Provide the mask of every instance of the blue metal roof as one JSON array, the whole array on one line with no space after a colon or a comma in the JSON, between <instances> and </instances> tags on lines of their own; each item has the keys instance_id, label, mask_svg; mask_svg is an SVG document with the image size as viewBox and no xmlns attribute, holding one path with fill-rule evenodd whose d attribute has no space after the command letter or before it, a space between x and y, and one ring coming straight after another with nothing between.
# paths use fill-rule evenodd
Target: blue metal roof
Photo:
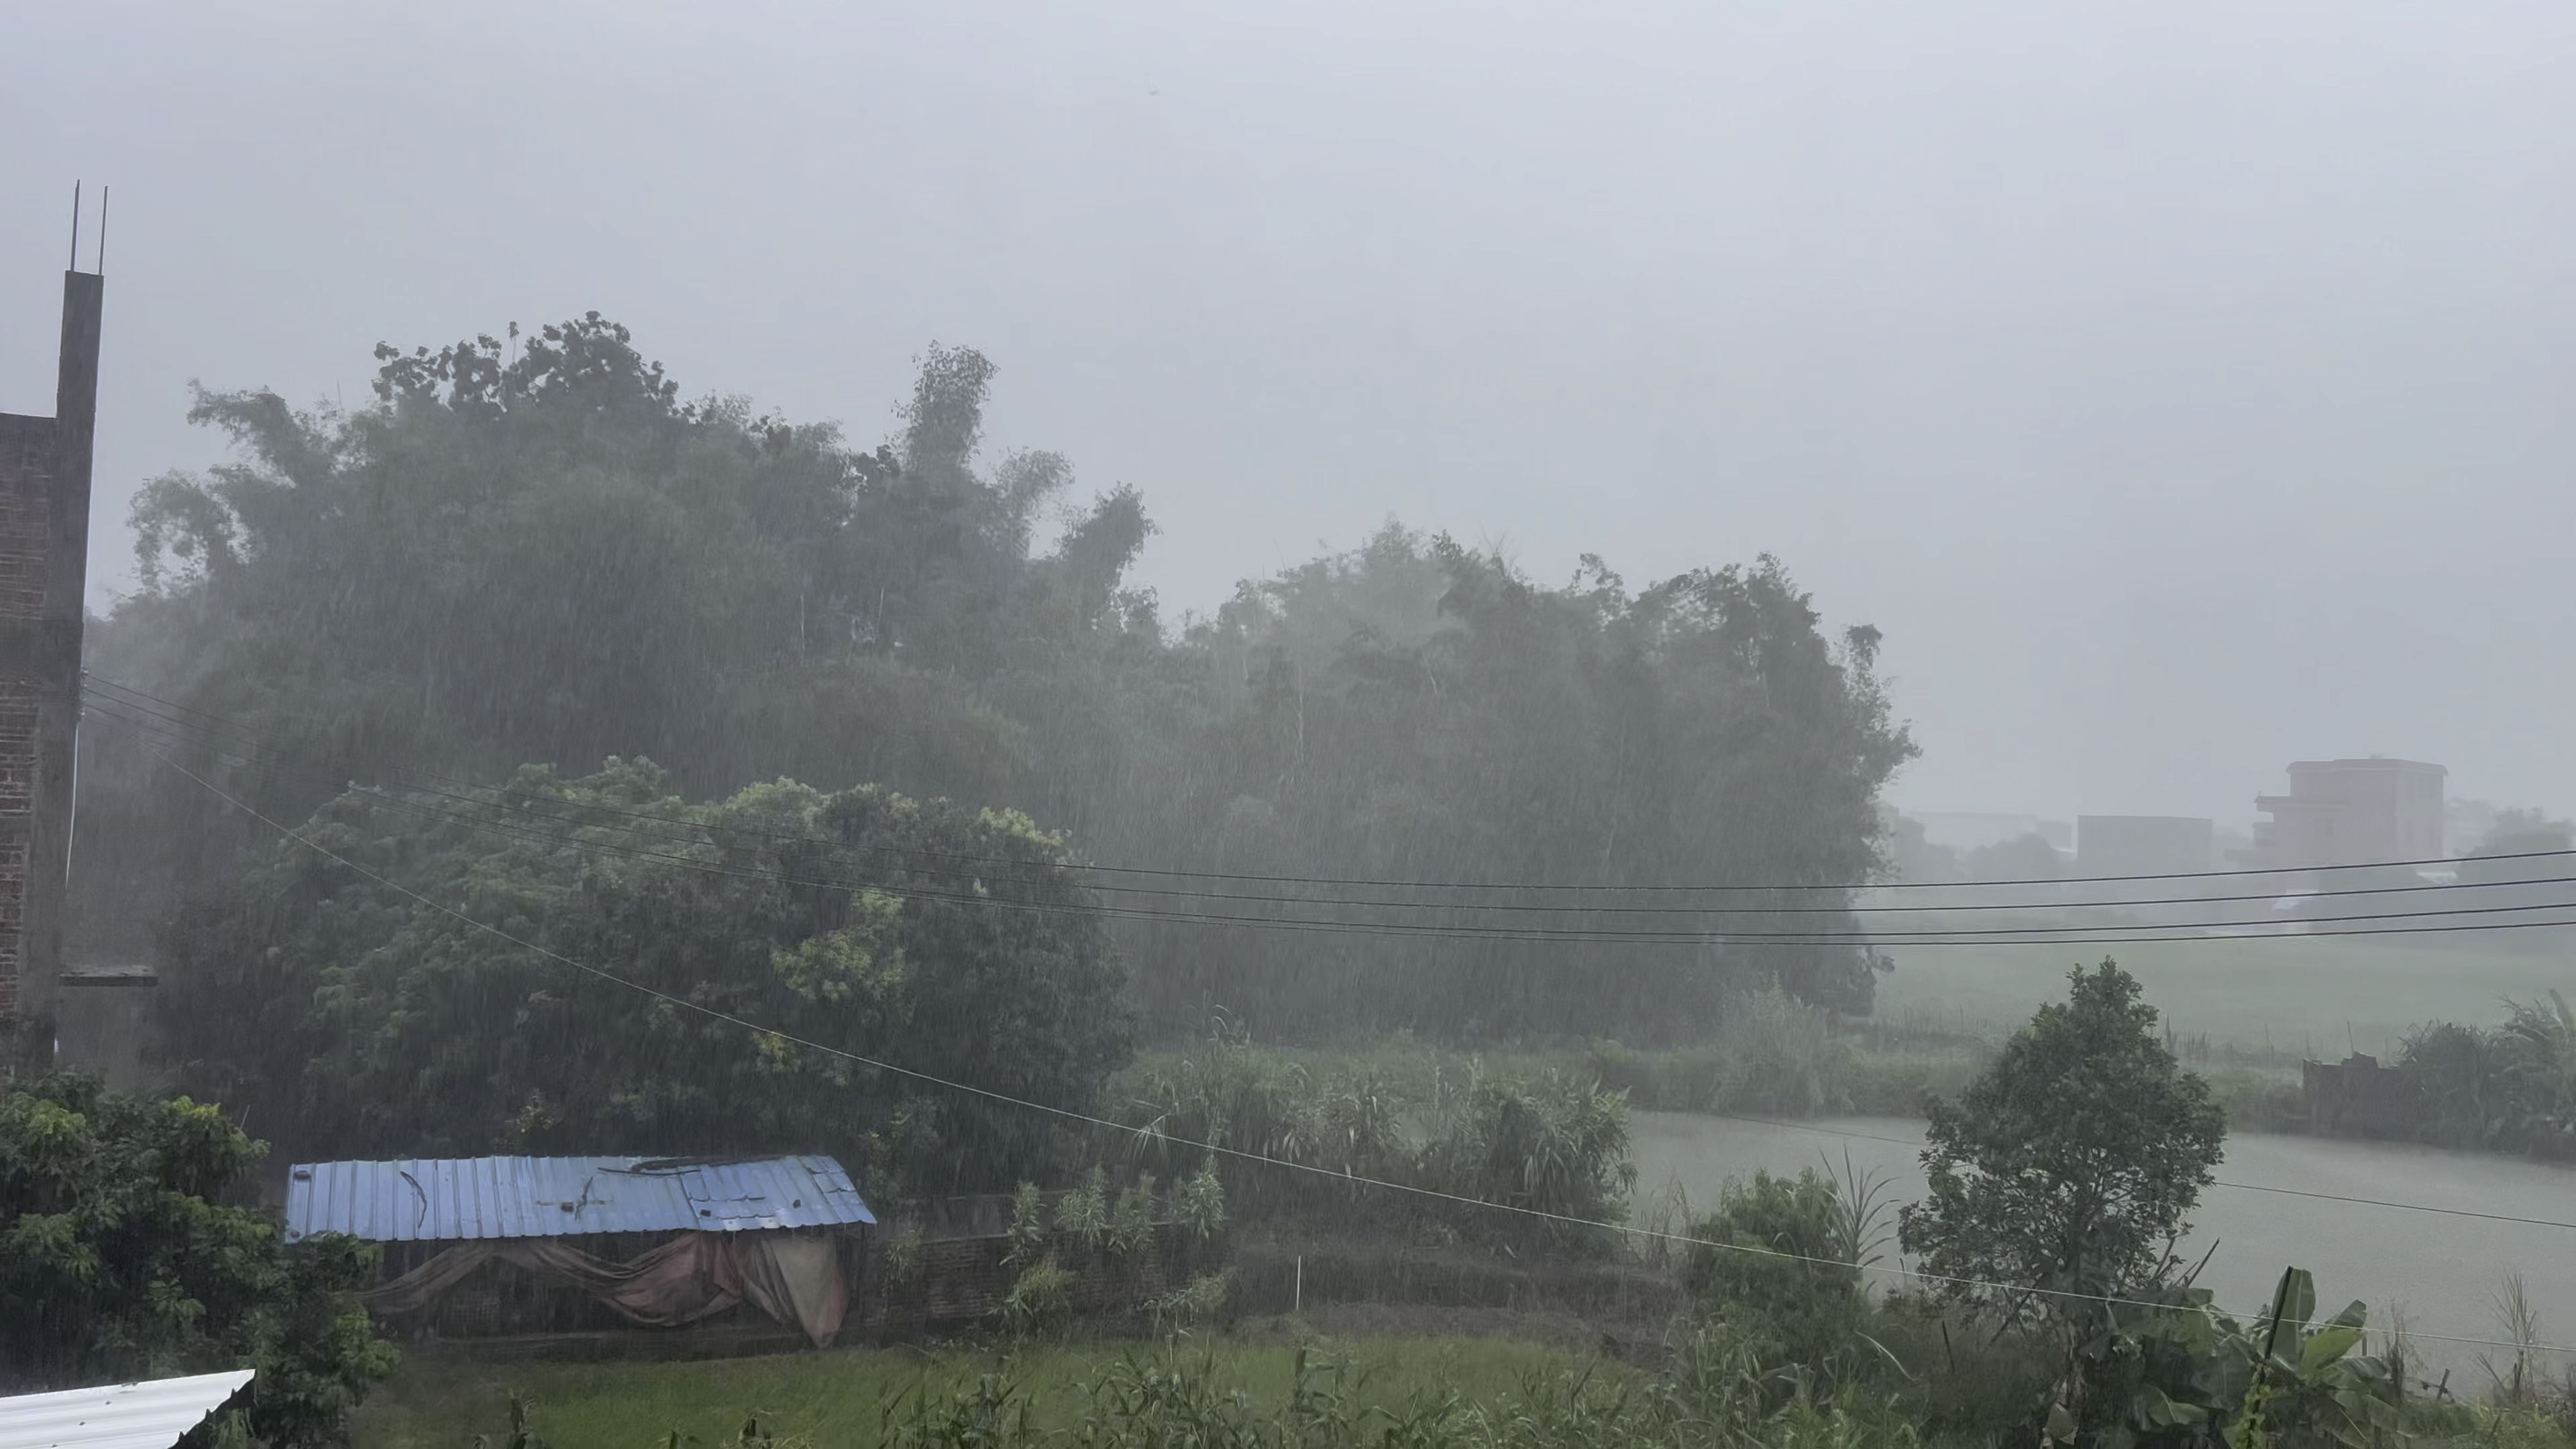
<instances>
[{"instance_id":1,"label":"blue metal roof","mask_svg":"<svg viewBox=\"0 0 2576 1449\"><path fill-rule=\"evenodd\" d=\"M377 1242L488 1240L690 1230L723 1232L875 1223L842 1165L829 1156L811 1155L716 1163L631 1157L542 1158L520 1157L301 1164L291 1168L286 1215L288 1240L333 1231Z\"/></svg>"}]
</instances>

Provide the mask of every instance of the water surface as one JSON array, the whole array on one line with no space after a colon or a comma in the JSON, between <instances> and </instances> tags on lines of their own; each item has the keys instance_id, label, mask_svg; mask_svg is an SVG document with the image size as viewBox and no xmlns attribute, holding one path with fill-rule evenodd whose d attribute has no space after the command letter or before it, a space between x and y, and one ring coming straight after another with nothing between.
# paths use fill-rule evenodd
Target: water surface
<instances>
[{"instance_id":1,"label":"water surface","mask_svg":"<svg viewBox=\"0 0 2576 1449\"><path fill-rule=\"evenodd\" d=\"M2501 1357L2501 1349L2435 1341L2430 1335L2501 1339L2496 1302L2507 1274L2519 1271L2550 1343L2576 1345L2576 1228L2501 1222L2331 1200L2361 1198L2576 1224L2576 1170L2517 1159L2412 1146L2266 1134L2230 1136L2219 1178L2238 1187L2211 1187L2196 1210L2186 1255L2216 1249L2201 1280L2228 1310L2248 1314L2267 1300L2284 1265L2311 1269L2325 1312L2359 1297L2370 1305L2373 1326L2384 1325L2392 1306L2406 1316L2423 1362L2452 1367L2454 1385L2485 1386L2478 1356ZM1650 1222L1677 1187L1695 1211L1705 1211L1729 1180L1844 1162L1888 1179L1896 1201L1917 1200L1926 1186L1919 1159L1924 1123L1906 1118L1827 1118L1799 1124L1765 1124L1679 1113L1639 1112L1632 1117L1638 1215ZM2248 1188L2279 1188L2330 1196L2302 1197Z\"/></svg>"}]
</instances>

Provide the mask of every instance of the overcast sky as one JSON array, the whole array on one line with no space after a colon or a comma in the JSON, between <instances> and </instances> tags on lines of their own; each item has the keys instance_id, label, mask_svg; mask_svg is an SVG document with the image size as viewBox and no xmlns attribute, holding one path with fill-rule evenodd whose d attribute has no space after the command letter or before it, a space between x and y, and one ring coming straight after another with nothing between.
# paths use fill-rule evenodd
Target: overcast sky
<instances>
[{"instance_id":1,"label":"overcast sky","mask_svg":"<svg viewBox=\"0 0 2576 1449\"><path fill-rule=\"evenodd\" d=\"M108 589L131 578L125 502L140 479L221 453L183 419L188 381L362 400L376 340L432 344L597 309L628 324L689 392L724 391L877 439L926 341L974 344L1001 364L990 439L1070 453L1089 488L1135 483L1163 528L1140 566L1171 612L1212 607L1238 578L1355 541L1389 515L1501 547L1550 580L1593 550L1632 581L1778 552L1835 624L1872 621L1925 753L1894 792L1920 810L2206 814L2241 823L2289 759L2380 752L2448 763L2455 793L2572 808L2570 570L2576 555L2576 7L2559 0L2120 0L2116 3L1506 3L710 5L133 5L12 8L0 140L0 409L48 413L71 181L113 184L93 574Z\"/></svg>"}]
</instances>

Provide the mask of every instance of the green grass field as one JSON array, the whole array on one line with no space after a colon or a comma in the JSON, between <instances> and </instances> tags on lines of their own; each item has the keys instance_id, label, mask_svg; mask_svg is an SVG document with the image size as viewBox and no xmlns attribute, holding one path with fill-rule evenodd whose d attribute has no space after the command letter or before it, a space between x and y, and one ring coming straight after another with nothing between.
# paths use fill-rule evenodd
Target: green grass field
<instances>
[{"instance_id":1,"label":"green grass field","mask_svg":"<svg viewBox=\"0 0 2576 1449\"><path fill-rule=\"evenodd\" d=\"M2504 998L2533 999L2556 989L2576 995L2576 955L2467 950L2369 941L2287 938L2263 941L2143 942L2109 946L1913 947L1894 951L1899 967L1878 986L1878 1013L1882 1020L1916 1020L1989 1032L2019 1024L2044 1000L2063 998L2067 970L2111 954L2144 985L2147 999L2176 1031L2250 1048L2265 1045L2331 1060L2356 1047L2362 1052L2389 1053L2407 1030L2431 1019L2490 1024L2502 1018Z\"/></svg>"},{"instance_id":2,"label":"green grass field","mask_svg":"<svg viewBox=\"0 0 2576 1449\"><path fill-rule=\"evenodd\" d=\"M1122 1355L1155 1356L1175 1351L1161 1343L1111 1342L1031 1348L1005 1362L995 1351L850 1350L704 1362L488 1365L451 1351L414 1353L355 1417L357 1449L468 1449L478 1433L500 1440L507 1427L507 1400L514 1391L530 1405L533 1427L559 1449L642 1449L662 1445L673 1430L711 1444L730 1438L753 1409L780 1434L807 1437L819 1446L876 1445L884 1417L927 1395L934 1401L999 1369L1026 1386L1041 1418L1070 1425L1084 1402L1082 1384L1097 1367ZM1398 1407L1453 1391L1472 1401L1510 1397L1533 1374L1552 1374L1587 1362L1558 1348L1508 1339L1391 1337L1316 1343L1314 1357L1343 1368L1342 1390L1355 1406ZM1294 1382L1294 1343L1220 1338L1183 1342L1176 1351L1191 1362L1212 1356L1218 1380L1265 1402L1284 1402Z\"/></svg>"}]
</instances>

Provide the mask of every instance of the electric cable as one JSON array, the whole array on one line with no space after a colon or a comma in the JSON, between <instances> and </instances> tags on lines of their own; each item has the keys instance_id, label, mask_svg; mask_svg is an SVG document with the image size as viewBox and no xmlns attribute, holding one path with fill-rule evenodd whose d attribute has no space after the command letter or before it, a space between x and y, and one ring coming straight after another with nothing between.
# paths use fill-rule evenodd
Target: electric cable
<instances>
[{"instance_id":1,"label":"electric cable","mask_svg":"<svg viewBox=\"0 0 2576 1449\"><path fill-rule=\"evenodd\" d=\"M904 888L906 897L999 909L1173 924L1460 940L1687 946L1842 946L1907 947L2031 945L2078 946L2393 935L2556 928L2576 925L2576 919L2503 921L2483 918L2509 914L2576 910L2576 902L2551 901L2499 906L2363 913L2280 922L2266 921L2137 925L2129 923L1900 928L1897 933L1534 927L1443 923L1334 920L1165 910L1128 906L1014 900L985 893ZM728 876L822 889L861 889L884 884L858 876L821 880L533 831L377 791L369 792L376 803L488 833ZM2430 919L2439 925L2358 926L2354 923ZM1335 907L1348 902L1281 902L1275 904ZM1058 867L1077 875L1082 866Z\"/></svg>"},{"instance_id":2,"label":"electric cable","mask_svg":"<svg viewBox=\"0 0 2576 1449\"><path fill-rule=\"evenodd\" d=\"M909 892L926 898L1098 915L1102 918L1402 936L1422 935L1469 939L1696 945L1729 944L2001 945L2203 941L2561 927L2576 921L2462 921L2453 919L2576 910L2576 901L2541 901L2493 906L2398 910L2296 918L2181 922L2024 923L1977 927L1912 926L1883 930L1761 932L1725 929L1482 926L1469 924L1331 920L1072 904L1005 902L981 893L915 890ZM688 857L585 840L583 848L722 874L825 888L855 888L873 883L860 877L829 881L802 880L774 872L722 866ZM1464 913L1510 911L1509 903L1382 902L1258 896L1234 897L1276 906L1330 909L1435 909ZM369 792L381 803L495 833L561 844L561 839L377 791ZM2529 880L2333 892L2348 897L2513 884L2526 887L2576 884L2576 880L2554 877ZM1705 915L1860 914L1867 910L1712 908L1703 912L1665 907L1626 910ZM729 824L652 817L706 837L737 833ZM436 790L420 791L488 809L510 807L505 788L495 800ZM2443 920L2448 925L2354 930L2323 928L2395 920ZM1014 866L1083 874L1094 867L1010 859ZM978 872L973 884L1036 884L1040 881ZM836 843L815 837L756 830L755 835L807 844ZM605 828L539 812L538 818L580 830ZM911 856L908 847L840 845L844 848ZM628 831L637 838L675 846L701 843ZM1215 898L1218 893L1146 890L1144 894ZM152 728L109 708L102 715L139 729ZM2267 897L2177 898L2182 905ZM1133 890L1087 881L1090 892ZM1540 907L1561 913L1590 914L1582 907ZM2148 902L2105 902L2084 904L2127 907ZM922 851L931 858L953 858L953 853Z\"/></svg>"},{"instance_id":3,"label":"electric cable","mask_svg":"<svg viewBox=\"0 0 2576 1449\"><path fill-rule=\"evenodd\" d=\"M1588 891L1629 893L1708 892L1778 893L1796 891L1840 891L1925 889L1968 890L2015 886L2103 885L2132 882L2298 876L2331 872L2451 867L2459 861L2438 857L2395 861L2188 872L2137 873L2068 879L2031 877L1978 882L1906 882L1727 884L1494 882L1281 875L1128 865L1088 864L1084 868L1100 873L1178 878L1395 889L1534 892ZM247 732L217 715L85 672L86 679L139 699L219 721L238 732ZM2481 862L2576 858L2576 848L2477 856ZM432 775L453 784L472 786L473 782ZM615 807L599 806L612 813L622 813Z\"/></svg>"},{"instance_id":4,"label":"electric cable","mask_svg":"<svg viewBox=\"0 0 2576 1449\"><path fill-rule=\"evenodd\" d=\"M303 837L162 753L156 758L269 829L465 925L587 975L741 1029L958 1094L1132 1136L1141 1141L1295 1171L1450 1204L1511 1214L1523 1218L1677 1244L1968 1289L2066 1301L2171 1310L2172 1303L1879 1266L1738 1243L1723 1243L1638 1225L1615 1223L1354 1174L1213 1143L1181 1138L1074 1109L1027 1099L871 1057L764 1026L730 1012L670 993L526 940L436 900ZM2466 1345L2576 1354L2576 1346L2533 1344L2415 1331L2413 1338Z\"/></svg>"}]
</instances>

